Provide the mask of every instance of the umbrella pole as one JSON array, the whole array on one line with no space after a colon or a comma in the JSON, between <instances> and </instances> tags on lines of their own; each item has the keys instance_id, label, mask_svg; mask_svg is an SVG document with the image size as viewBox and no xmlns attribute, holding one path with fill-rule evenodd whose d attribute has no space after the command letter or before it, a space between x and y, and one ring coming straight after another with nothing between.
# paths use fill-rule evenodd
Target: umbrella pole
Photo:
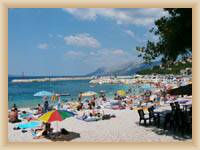
<instances>
[{"instance_id":1,"label":"umbrella pole","mask_svg":"<svg viewBox=\"0 0 200 150\"><path fill-rule=\"evenodd\" d=\"M58 131L58 120L57 122L57 133Z\"/></svg>"}]
</instances>

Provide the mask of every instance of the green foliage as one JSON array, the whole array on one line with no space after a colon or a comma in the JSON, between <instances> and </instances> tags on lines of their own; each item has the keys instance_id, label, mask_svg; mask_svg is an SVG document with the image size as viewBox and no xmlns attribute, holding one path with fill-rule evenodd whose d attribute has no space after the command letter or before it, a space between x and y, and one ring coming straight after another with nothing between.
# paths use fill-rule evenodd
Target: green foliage
<instances>
[{"instance_id":1,"label":"green foliage","mask_svg":"<svg viewBox=\"0 0 200 150\"><path fill-rule=\"evenodd\" d=\"M168 16L164 16L157 20L155 22L156 27L151 29L150 32L159 37L159 40L155 42L156 41L147 41L146 46L140 47L136 47L136 48L140 53L139 57L143 57L146 63L151 63L151 61L156 59L156 58L160 56L163 58L161 59L163 64L167 63L171 63L175 61L179 55L186 56L192 51L192 9L190 8L173 8L168 9L163 9L169 13L169 15Z\"/></svg>"},{"instance_id":2,"label":"green foliage","mask_svg":"<svg viewBox=\"0 0 200 150\"><path fill-rule=\"evenodd\" d=\"M180 74L180 70L187 68L192 68L192 63L190 62L188 62L184 64L179 62L180 63L170 65L166 68L160 68L160 66L154 66L153 68L149 69L145 69L141 71L137 72L137 73L142 75L151 74Z\"/></svg>"}]
</instances>

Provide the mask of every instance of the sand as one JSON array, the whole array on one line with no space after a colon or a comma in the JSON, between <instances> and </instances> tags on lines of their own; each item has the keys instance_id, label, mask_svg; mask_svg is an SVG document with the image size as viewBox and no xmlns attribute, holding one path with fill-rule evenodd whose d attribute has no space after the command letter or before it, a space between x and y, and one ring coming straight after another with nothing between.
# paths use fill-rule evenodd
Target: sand
<instances>
[{"instance_id":1,"label":"sand","mask_svg":"<svg viewBox=\"0 0 200 150\"><path fill-rule=\"evenodd\" d=\"M68 131L72 131L80 134L80 137L70 140L70 142L184 142L192 142L192 139L181 139L177 138L172 135L163 134L162 130L152 126L145 127L138 124L139 117L137 112L133 110L114 110L104 109L105 113L115 114L117 118L112 118L109 120L103 120L92 122L87 122L79 120L74 117L72 118L68 118L61 122L53 122L52 125L53 128L60 128L64 128L68 130ZM27 133L22 133L21 130L13 130L15 124L8 123L8 141L11 142L52 142L52 141L44 138L38 139L33 139L30 129Z\"/></svg>"}]
</instances>

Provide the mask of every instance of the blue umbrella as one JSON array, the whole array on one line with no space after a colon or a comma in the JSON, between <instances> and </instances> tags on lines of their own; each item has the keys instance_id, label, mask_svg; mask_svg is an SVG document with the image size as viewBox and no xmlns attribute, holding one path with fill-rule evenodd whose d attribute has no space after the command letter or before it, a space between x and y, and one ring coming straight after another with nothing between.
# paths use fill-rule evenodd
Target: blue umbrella
<instances>
[{"instance_id":1,"label":"blue umbrella","mask_svg":"<svg viewBox=\"0 0 200 150\"><path fill-rule=\"evenodd\" d=\"M46 91L41 91L36 93L35 92L34 96L44 97L45 96L53 96L54 94L50 92Z\"/></svg>"}]
</instances>

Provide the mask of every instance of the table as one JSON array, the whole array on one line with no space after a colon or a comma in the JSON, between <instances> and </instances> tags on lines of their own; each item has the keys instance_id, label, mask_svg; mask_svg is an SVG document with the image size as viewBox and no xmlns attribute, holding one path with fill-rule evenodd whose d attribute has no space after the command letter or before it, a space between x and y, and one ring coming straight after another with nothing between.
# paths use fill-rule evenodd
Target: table
<instances>
[{"instance_id":1,"label":"table","mask_svg":"<svg viewBox=\"0 0 200 150\"><path fill-rule=\"evenodd\" d=\"M157 116L157 120L158 122L157 126L159 129L160 125L160 121L161 117L164 118L165 118L166 114L170 113L171 111L171 107L167 105L163 105L165 106L161 106L159 107L154 109L155 116L156 114Z\"/></svg>"}]
</instances>

